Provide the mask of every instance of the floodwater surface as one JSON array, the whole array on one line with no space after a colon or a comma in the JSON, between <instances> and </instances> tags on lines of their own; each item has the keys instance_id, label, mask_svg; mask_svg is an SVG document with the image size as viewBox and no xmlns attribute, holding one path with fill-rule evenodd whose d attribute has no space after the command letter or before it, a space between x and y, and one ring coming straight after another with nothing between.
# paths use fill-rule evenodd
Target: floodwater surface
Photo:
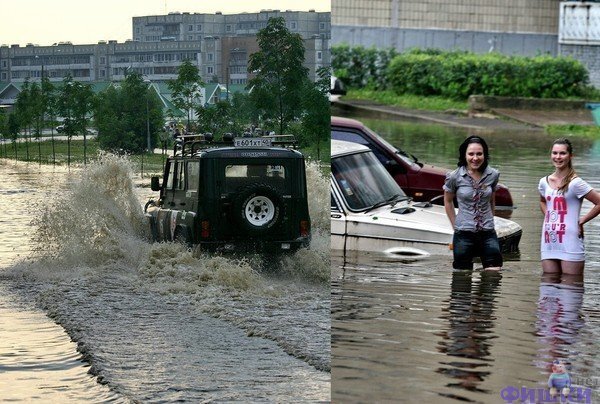
<instances>
[{"instance_id":1,"label":"floodwater surface","mask_svg":"<svg viewBox=\"0 0 600 404\"><path fill-rule=\"evenodd\" d=\"M549 151L554 137L535 131L521 132L480 132L490 147L491 165L501 171L500 181L509 187L517 207L510 217L524 228L519 254L507 256L502 273L487 273L480 271L452 271L451 255L401 262L363 254L332 258L332 400L338 402L463 402L496 403L510 397L515 402L542 402L545 398L551 363L556 359L567 360L575 391L580 388L583 402L599 400L600 362L597 355L600 333L600 217L585 225L587 261L583 279L543 277L539 259L541 223L537 185L540 178L552 172ZM456 168L458 145L472 132L435 125L362 116L358 118L395 145L416 156L421 161L447 168ZM573 138L576 157L573 163L579 175L599 191L600 187L600 142ZM584 212L592 206L586 202L583 207Z\"/></svg>"},{"instance_id":2,"label":"floodwater surface","mask_svg":"<svg viewBox=\"0 0 600 404\"><path fill-rule=\"evenodd\" d=\"M6 162L0 165L2 176L16 179L2 191L13 196L10 211L2 211L1 220L10 226L0 239L2 332L0 346L0 385L2 393L11 385L11 399L29 401L42 396L46 402L63 402L66 390L73 402L274 401L326 401L330 399L330 269L328 245L327 182L315 164L308 165L311 216L315 232L310 250L302 250L276 264L264 264L259 256L234 257L201 254L172 243L149 244L148 228L141 208L152 191L138 186L149 181L136 178L126 160L105 155L100 162L69 174L44 167Z\"/></svg>"}]
</instances>

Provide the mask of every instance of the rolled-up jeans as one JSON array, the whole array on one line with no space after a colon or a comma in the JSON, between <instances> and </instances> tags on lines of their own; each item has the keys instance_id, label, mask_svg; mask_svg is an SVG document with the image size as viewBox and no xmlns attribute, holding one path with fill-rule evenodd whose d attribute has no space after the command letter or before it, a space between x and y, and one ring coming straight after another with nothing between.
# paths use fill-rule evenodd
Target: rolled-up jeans
<instances>
[{"instance_id":1,"label":"rolled-up jeans","mask_svg":"<svg viewBox=\"0 0 600 404\"><path fill-rule=\"evenodd\" d=\"M453 253L454 257L453 266L454 269L473 269L473 257L480 257L483 268L494 267L501 267L503 264L503 259L500 250L498 239L495 230L468 231L460 230L456 230L453 237Z\"/></svg>"}]
</instances>

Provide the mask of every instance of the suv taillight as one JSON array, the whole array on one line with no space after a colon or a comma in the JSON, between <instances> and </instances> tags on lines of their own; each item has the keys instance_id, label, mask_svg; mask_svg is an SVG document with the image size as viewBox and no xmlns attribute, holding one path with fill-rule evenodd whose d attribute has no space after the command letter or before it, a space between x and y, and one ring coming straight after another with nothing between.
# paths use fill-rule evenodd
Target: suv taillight
<instances>
[{"instance_id":1,"label":"suv taillight","mask_svg":"<svg viewBox=\"0 0 600 404\"><path fill-rule=\"evenodd\" d=\"M201 224L201 237L204 238L209 238L210 236L210 222L208 221L202 221Z\"/></svg>"},{"instance_id":2,"label":"suv taillight","mask_svg":"<svg viewBox=\"0 0 600 404\"><path fill-rule=\"evenodd\" d=\"M309 221L305 220L301 220L303 221L300 221L300 235L303 237L308 237L310 234L310 225Z\"/></svg>"}]
</instances>

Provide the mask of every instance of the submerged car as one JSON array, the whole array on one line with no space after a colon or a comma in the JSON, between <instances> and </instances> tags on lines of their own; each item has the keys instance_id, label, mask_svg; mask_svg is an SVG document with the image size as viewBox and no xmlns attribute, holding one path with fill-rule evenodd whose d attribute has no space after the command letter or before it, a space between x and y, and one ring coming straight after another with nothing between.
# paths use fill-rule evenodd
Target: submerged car
<instances>
[{"instance_id":1,"label":"submerged car","mask_svg":"<svg viewBox=\"0 0 600 404\"><path fill-rule=\"evenodd\" d=\"M311 231L307 197L305 162L303 155L292 147L275 142L270 138L232 138L230 142L212 142L209 136L182 137L176 146L174 156L168 158L165 165L162 184L157 176L151 178L151 190L160 192L158 200L151 199L146 205L145 212L154 241L178 241L190 246L198 245L203 249L211 251L252 252L290 252L310 245Z\"/></svg>"},{"instance_id":2,"label":"submerged car","mask_svg":"<svg viewBox=\"0 0 600 404\"><path fill-rule=\"evenodd\" d=\"M397 148L388 142L361 122L353 119L337 117L331 117L331 139L353 142L367 146L392 176L398 185L415 201L432 201L437 204L443 204L443 186L446 174L449 170L420 162L417 158ZM514 209L513 200L508 188L502 184L498 184L498 189L496 193L496 211L506 211L510 212Z\"/></svg>"},{"instance_id":3,"label":"submerged car","mask_svg":"<svg viewBox=\"0 0 600 404\"><path fill-rule=\"evenodd\" d=\"M381 253L388 256L408 257L451 254L453 230L443 207L426 202L413 203L412 199L398 185L368 147L349 142L332 140L331 181L331 249L346 252L353 251ZM521 226L510 220L494 217L495 227L503 253L517 252L522 232Z\"/></svg>"}]
</instances>

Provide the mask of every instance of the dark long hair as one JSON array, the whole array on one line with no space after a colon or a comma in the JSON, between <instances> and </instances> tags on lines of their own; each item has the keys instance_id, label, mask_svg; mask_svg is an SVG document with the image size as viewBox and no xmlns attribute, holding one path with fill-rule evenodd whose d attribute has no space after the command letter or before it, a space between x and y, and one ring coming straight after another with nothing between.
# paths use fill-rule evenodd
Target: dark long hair
<instances>
[{"instance_id":1,"label":"dark long hair","mask_svg":"<svg viewBox=\"0 0 600 404\"><path fill-rule=\"evenodd\" d=\"M480 171L483 172L487 168L490 157L489 154L489 149L487 144L484 139L478 136L468 136L459 147L459 156L457 166L462 167L467 167L466 155L466 151L470 143L477 143L481 145L483 149L484 157L484 161L480 167Z\"/></svg>"},{"instance_id":2,"label":"dark long hair","mask_svg":"<svg viewBox=\"0 0 600 404\"><path fill-rule=\"evenodd\" d=\"M567 174L564 178L558 190L564 194L568 189L569 184L572 180L577 175L573 167L572 162L573 147L569 139L565 138L559 138L554 141L552 145L552 149L554 145L567 145L567 151L569 154L568 170Z\"/></svg>"}]
</instances>

